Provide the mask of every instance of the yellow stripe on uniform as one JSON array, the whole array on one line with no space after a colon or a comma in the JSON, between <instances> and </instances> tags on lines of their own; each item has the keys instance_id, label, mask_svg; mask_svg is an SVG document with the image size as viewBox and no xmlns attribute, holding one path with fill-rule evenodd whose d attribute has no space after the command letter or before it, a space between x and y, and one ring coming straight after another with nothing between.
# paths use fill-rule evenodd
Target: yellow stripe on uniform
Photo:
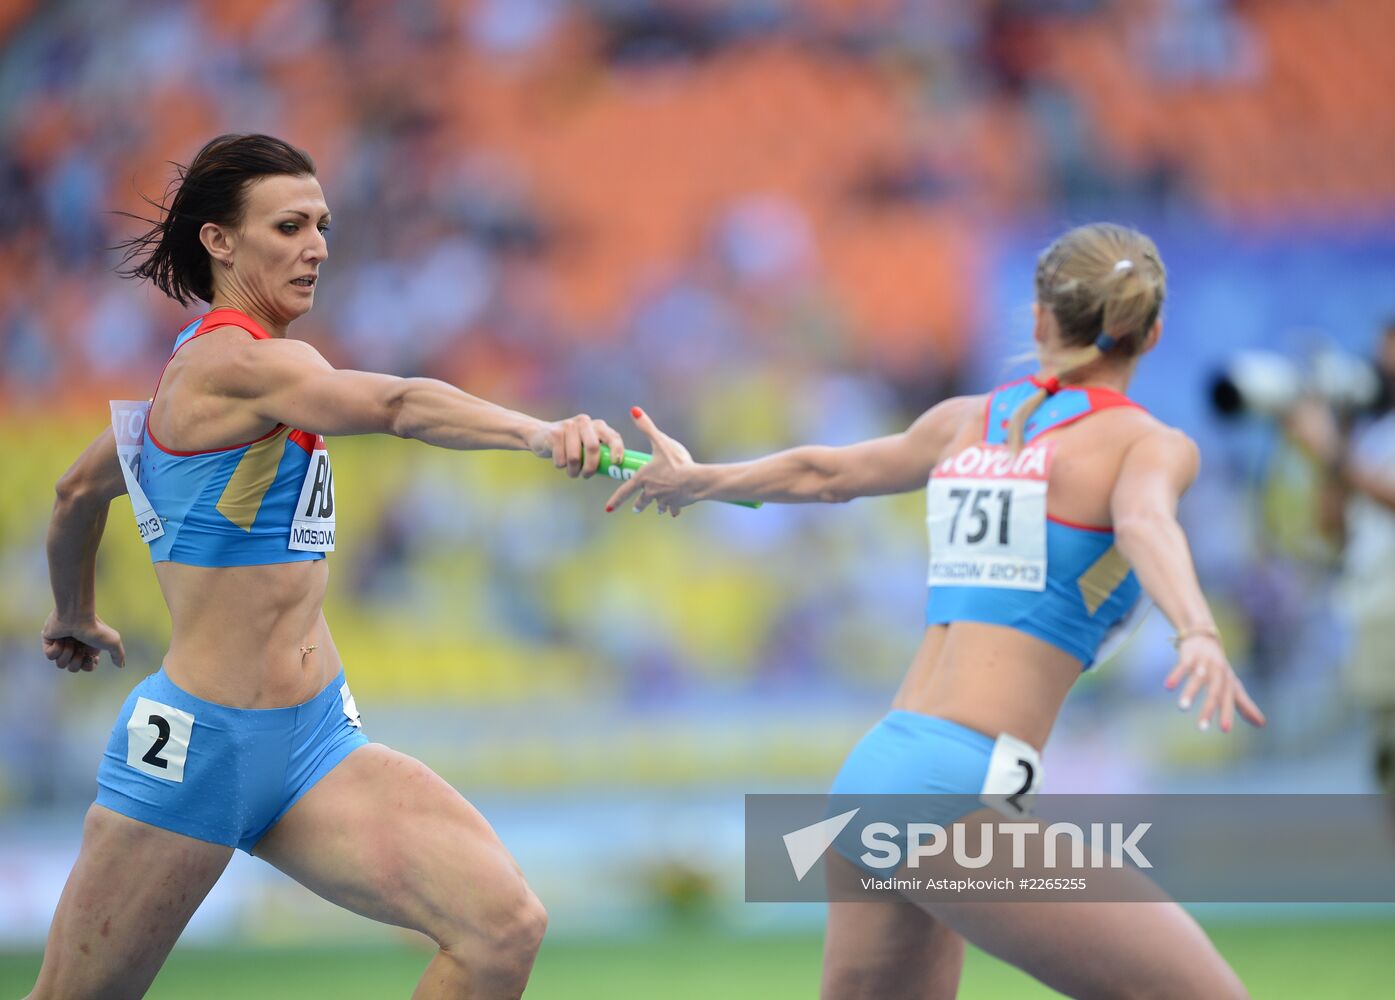
<instances>
[{"instance_id":1,"label":"yellow stripe on uniform","mask_svg":"<svg viewBox=\"0 0 1395 1000\"><path fill-rule=\"evenodd\" d=\"M274 481L282 458L289 429L283 427L279 432L248 447L227 484L216 507L222 515L249 533L265 496Z\"/></svg>"},{"instance_id":2,"label":"yellow stripe on uniform","mask_svg":"<svg viewBox=\"0 0 1395 1000\"><path fill-rule=\"evenodd\" d=\"M1111 545L1091 566L1078 577L1077 583L1084 603L1089 614L1093 615L1113 593L1124 580L1130 570L1130 565L1116 547Z\"/></svg>"}]
</instances>

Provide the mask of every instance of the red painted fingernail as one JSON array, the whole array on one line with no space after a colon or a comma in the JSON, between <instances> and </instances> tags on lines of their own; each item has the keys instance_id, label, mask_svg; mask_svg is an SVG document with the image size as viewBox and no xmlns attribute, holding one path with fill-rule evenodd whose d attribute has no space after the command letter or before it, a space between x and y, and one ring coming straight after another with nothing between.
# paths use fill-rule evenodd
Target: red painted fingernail
<instances>
[{"instance_id":1,"label":"red painted fingernail","mask_svg":"<svg viewBox=\"0 0 1395 1000\"><path fill-rule=\"evenodd\" d=\"M609 513L613 511L613 507L608 505L605 509L606 512Z\"/></svg>"},{"instance_id":2,"label":"red painted fingernail","mask_svg":"<svg viewBox=\"0 0 1395 1000\"><path fill-rule=\"evenodd\" d=\"M631 414L633 418L637 419L643 416L643 412L638 406L634 406L631 410Z\"/></svg>"}]
</instances>

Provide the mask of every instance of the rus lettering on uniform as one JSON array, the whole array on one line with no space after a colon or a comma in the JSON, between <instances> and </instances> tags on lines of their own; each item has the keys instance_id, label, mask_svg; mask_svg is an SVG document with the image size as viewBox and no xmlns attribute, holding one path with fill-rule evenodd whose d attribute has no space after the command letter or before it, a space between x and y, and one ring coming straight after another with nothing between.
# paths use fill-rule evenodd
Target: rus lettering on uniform
<instances>
[{"instance_id":1,"label":"rus lettering on uniform","mask_svg":"<svg viewBox=\"0 0 1395 1000\"><path fill-rule=\"evenodd\" d=\"M302 516L326 518L332 514L334 505L333 499L332 478L327 455L321 452L316 455L315 479L309 501Z\"/></svg>"}]
</instances>

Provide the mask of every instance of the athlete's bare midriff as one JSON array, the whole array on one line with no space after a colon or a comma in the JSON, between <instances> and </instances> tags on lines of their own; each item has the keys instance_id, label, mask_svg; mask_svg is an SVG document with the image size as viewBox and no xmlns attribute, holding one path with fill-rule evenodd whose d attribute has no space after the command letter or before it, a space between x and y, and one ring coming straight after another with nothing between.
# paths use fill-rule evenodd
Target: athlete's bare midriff
<instances>
[{"instance_id":1,"label":"athlete's bare midriff","mask_svg":"<svg viewBox=\"0 0 1395 1000\"><path fill-rule=\"evenodd\" d=\"M288 707L309 700L337 675L342 666L322 612L328 577L328 559L315 560L239 567L202 567L169 562L155 563L156 574L172 619L171 645L163 663L166 673L175 684L199 698L236 708ZM175 354L165 371L150 414L150 426L164 445L178 450L210 450L257 438L275 427L224 401L199 391L210 367L223 363L228 349L250 335L234 327L225 327L197 338Z\"/></svg>"},{"instance_id":2,"label":"athlete's bare midriff","mask_svg":"<svg viewBox=\"0 0 1395 1000\"><path fill-rule=\"evenodd\" d=\"M328 559L246 567L199 567L168 562L156 563L156 573L172 618L171 644L164 661L165 671L177 686L205 700L238 708L269 708L299 704L319 693L338 673L342 665L323 615L322 604L328 578Z\"/></svg>"},{"instance_id":3,"label":"athlete's bare midriff","mask_svg":"<svg viewBox=\"0 0 1395 1000\"><path fill-rule=\"evenodd\" d=\"M1006 732L1042 750L1065 698L1082 671L1081 661L1049 643L1005 626L968 622L928 626L892 707L937 716L993 736ZM1048 515L1078 525L1111 526L1110 499L1126 450L1143 435L1160 424L1140 409L1121 408L1102 411L1040 437L1055 442L1048 486ZM965 423L945 454L950 455L983 440L982 410Z\"/></svg>"}]
</instances>

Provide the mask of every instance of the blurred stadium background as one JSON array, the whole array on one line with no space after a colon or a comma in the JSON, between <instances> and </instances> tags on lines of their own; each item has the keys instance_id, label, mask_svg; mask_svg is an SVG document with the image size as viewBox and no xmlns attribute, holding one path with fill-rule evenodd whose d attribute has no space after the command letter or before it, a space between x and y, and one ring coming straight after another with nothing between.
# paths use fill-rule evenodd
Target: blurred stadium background
<instances>
[{"instance_id":1,"label":"blurred stadium background","mask_svg":"<svg viewBox=\"0 0 1395 1000\"><path fill-rule=\"evenodd\" d=\"M128 668L72 677L47 667L35 639L49 605L43 543L53 481L106 420L106 399L146 397L186 312L113 274L113 245L164 190L171 168L219 131L269 131L312 152L336 220L316 309L294 329L339 365L442 377L489 398L552 417L583 409L622 428L638 403L703 459L739 458L801 442L843 443L901 428L937 399L1024 373L1006 360L1028 346L1034 254L1067 225L1107 217L1155 236L1172 277L1163 345L1144 365L1135 396L1202 441L1207 466L1184 511L1205 583L1271 729L1204 738L1177 717L1160 687L1171 653L1156 615L1120 657L1082 681L1046 754L1051 791L1373 791L1360 716L1340 682L1344 636L1331 599L1335 555L1311 529L1311 474L1262 422L1220 423L1208 410L1207 379L1235 349L1262 345L1299 355L1321 340L1366 355L1395 307L1395 5L1380 0L403 0L395 3L276 0L0 0L0 878L0 995L25 992L94 787L95 765L121 698L160 659L168 624L144 551L117 501L99 567L99 612L125 634ZM335 441L342 532L328 613L370 735L428 761L490 816L553 914L532 997L813 996L820 912L741 903L742 793L824 789L850 744L883 710L917 640L924 571L921 496L827 508L697 508L679 522L601 514L607 486L569 481L522 455L460 456L389 440ZM152 996L405 996L425 958L403 935L332 910L258 863L239 856L194 922ZM1389 996L1391 911L1215 907L1202 914L1257 996ZM974 955L963 997L1047 995L1017 973Z\"/></svg>"}]
</instances>

